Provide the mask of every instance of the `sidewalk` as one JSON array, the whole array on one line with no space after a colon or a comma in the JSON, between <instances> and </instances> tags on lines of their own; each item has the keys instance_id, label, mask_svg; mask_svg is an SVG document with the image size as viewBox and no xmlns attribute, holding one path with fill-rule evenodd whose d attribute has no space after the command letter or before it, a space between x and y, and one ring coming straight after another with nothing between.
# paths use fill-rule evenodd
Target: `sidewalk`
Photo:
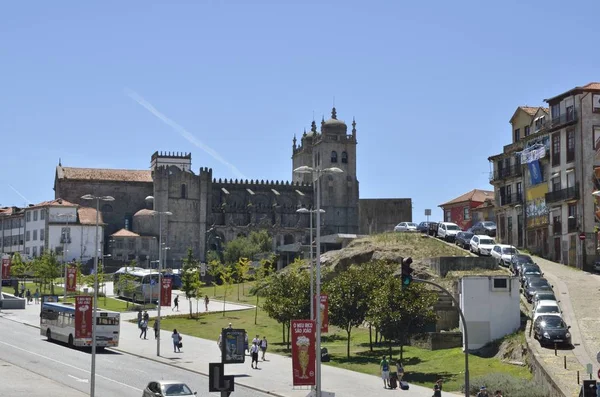
<instances>
[{"instance_id":1,"label":"sidewalk","mask_svg":"<svg viewBox=\"0 0 600 397\"><path fill-rule=\"evenodd\" d=\"M121 321L120 345L116 350L188 370L207 376L209 362L220 362L220 353L216 340L208 340L184 335L182 353L173 353L170 330L161 331L161 357L156 356L156 343L150 330L148 340L139 339L139 331L136 325L127 321ZM226 374L236 376L236 384L246 386L278 397L305 397L309 392L308 388L294 389L292 382L292 367L291 358L273 354L266 353L267 361L260 361L258 370L251 369L249 356L245 364L234 364L226 365ZM388 396L395 391L383 388L382 381L379 376L363 374L330 366L322 365L322 385L323 391L333 392L337 396L349 397L378 396ZM3 311L3 317L15 321L37 327L39 322L39 305L27 305L25 310L11 310ZM418 397L431 397L433 389L411 385L407 395ZM222 302L210 302L208 311L222 311ZM180 297L180 312L185 312L188 302ZM226 310L239 310L241 305L227 303ZM124 313L122 319L136 318L136 313ZM164 307L162 313L171 315L171 309ZM456 396L456 394L444 392L443 396L447 397ZM148 313L152 316L157 315L154 311Z\"/></svg>"}]
</instances>

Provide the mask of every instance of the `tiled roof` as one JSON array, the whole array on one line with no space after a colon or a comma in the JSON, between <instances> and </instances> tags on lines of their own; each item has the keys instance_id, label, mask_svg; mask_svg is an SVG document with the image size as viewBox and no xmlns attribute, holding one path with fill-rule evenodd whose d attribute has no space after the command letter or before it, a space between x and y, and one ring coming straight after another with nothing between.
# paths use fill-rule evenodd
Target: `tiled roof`
<instances>
[{"instance_id":1,"label":"tiled roof","mask_svg":"<svg viewBox=\"0 0 600 397\"><path fill-rule=\"evenodd\" d=\"M586 89L596 89L600 90L600 83L596 82L591 82L581 88Z\"/></svg>"},{"instance_id":2,"label":"tiled roof","mask_svg":"<svg viewBox=\"0 0 600 397\"><path fill-rule=\"evenodd\" d=\"M567 91L550 98L543 100L546 102L556 101L568 96L577 94L582 92L589 91L600 91L600 82L591 82L583 86L578 86Z\"/></svg>"},{"instance_id":3,"label":"tiled roof","mask_svg":"<svg viewBox=\"0 0 600 397\"><path fill-rule=\"evenodd\" d=\"M79 207L77 210L79 219L79 223L83 225L96 225L96 209L89 207ZM98 219L99 225L104 225L101 211L98 215L99 217Z\"/></svg>"},{"instance_id":4,"label":"tiled roof","mask_svg":"<svg viewBox=\"0 0 600 397\"><path fill-rule=\"evenodd\" d=\"M37 204L27 207L27 209L31 208L35 208L53 206L75 207L77 207L77 204L72 203L66 200L59 198L54 200L41 202Z\"/></svg>"},{"instance_id":5,"label":"tiled roof","mask_svg":"<svg viewBox=\"0 0 600 397\"><path fill-rule=\"evenodd\" d=\"M518 107L520 108L530 115L533 116L537 111L539 107L522 106Z\"/></svg>"},{"instance_id":6,"label":"tiled roof","mask_svg":"<svg viewBox=\"0 0 600 397\"><path fill-rule=\"evenodd\" d=\"M57 175L58 179L69 180L109 181L138 182L152 182L152 178L151 171L147 170L133 170L111 169L78 168L77 168L57 166Z\"/></svg>"},{"instance_id":7,"label":"tiled roof","mask_svg":"<svg viewBox=\"0 0 600 397\"><path fill-rule=\"evenodd\" d=\"M111 237L139 237L140 235L124 228L123 228L118 231L112 234Z\"/></svg>"},{"instance_id":8,"label":"tiled roof","mask_svg":"<svg viewBox=\"0 0 600 397\"><path fill-rule=\"evenodd\" d=\"M485 202L486 199L493 199L494 195L494 191L488 191L479 189L475 189L468 192L454 199L443 204L439 205L439 207L466 202L474 201L475 202Z\"/></svg>"},{"instance_id":9,"label":"tiled roof","mask_svg":"<svg viewBox=\"0 0 600 397\"><path fill-rule=\"evenodd\" d=\"M482 210L487 208L494 207L494 204L492 199L486 199L483 203L476 207L471 210Z\"/></svg>"}]
</instances>

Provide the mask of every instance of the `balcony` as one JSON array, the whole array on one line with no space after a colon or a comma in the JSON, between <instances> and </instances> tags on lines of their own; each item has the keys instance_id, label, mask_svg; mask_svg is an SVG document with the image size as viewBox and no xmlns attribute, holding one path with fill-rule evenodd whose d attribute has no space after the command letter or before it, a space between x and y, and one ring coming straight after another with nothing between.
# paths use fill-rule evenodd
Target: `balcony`
<instances>
[{"instance_id":1,"label":"balcony","mask_svg":"<svg viewBox=\"0 0 600 397\"><path fill-rule=\"evenodd\" d=\"M577 111L573 109L573 110L562 114L556 117L553 117L551 121L550 130L555 130L562 127L572 124L576 123L578 120L578 116Z\"/></svg>"},{"instance_id":2,"label":"balcony","mask_svg":"<svg viewBox=\"0 0 600 397\"><path fill-rule=\"evenodd\" d=\"M512 177L518 177L522 175L522 167L519 163L518 165L513 165L509 167L500 168L496 169L493 173L490 173L490 182L497 181Z\"/></svg>"},{"instance_id":3,"label":"balcony","mask_svg":"<svg viewBox=\"0 0 600 397\"><path fill-rule=\"evenodd\" d=\"M554 221L553 224L553 235L561 235L562 233L562 222L558 221Z\"/></svg>"},{"instance_id":4,"label":"balcony","mask_svg":"<svg viewBox=\"0 0 600 397\"><path fill-rule=\"evenodd\" d=\"M573 186L564 189L556 190L545 194L545 199L546 203L558 202L568 200L579 200L579 185L578 183Z\"/></svg>"},{"instance_id":5,"label":"balcony","mask_svg":"<svg viewBox=\"0 0 600 397\"><path fill-rule=\"evenodd\" d=\"M500 206L522 204L523 200L522 193L514 193L516 194L506 195L500 195Z\"/></svg>"}]
</instances>

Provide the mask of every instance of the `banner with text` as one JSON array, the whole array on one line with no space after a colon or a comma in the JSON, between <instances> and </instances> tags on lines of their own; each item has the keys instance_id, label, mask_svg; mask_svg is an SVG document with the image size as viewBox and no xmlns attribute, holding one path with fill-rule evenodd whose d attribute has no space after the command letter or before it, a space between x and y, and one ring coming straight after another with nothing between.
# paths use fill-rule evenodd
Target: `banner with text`
<instances>
[{"instance_id":1,"label":"banner with text","mask_svg":"<svg viewBox=\"0 0 600 397\"><path fill-rule=\"evenodd\" d=\"M321 332L324 333L328 333L328 295L324 294L321 294L320 299L320 304L319 308L320 312L320 316Z\"/></svg>"},{"instance_id":2,"label":"banner with text","mask_svg":"<svg viewBox=\"0 0 600 397\"><path fill-rule=\"evenodd\" d=\"M172 280L171 278L162 277L162 281L161 296L160 301L160 305L163 306L171 306Z\"/></svg>"},{"instance_id":3,"label":"banner with text","mask_svg":"<svg viewBox=\"0 0 600 397\"><path fill-rule=\"evenodd\" d=\"M66 290L68 292L76 292L77 288L76 289L77 283L77 267L73 266L67 266L66 275L67 273Z\"/></svg>"},{"instance_id":4,"label":"banner with text","mask_svg":"<svg viewBox=\"0 0 600 397\"><path fill-rule=\"evenodd\" d=\"M10 258L3 258L2 261L1 278L4 279L8 279L10 278L10 274L11 260Z\"/></svg>"},{"instance_id":5,"label":"banner with text","mask_svg":"<svg viewBox=\"0 0 600 397\"><path fill-rule=\"evenodd\" d=\"M75 296L76 303L75 308L75 338L92 338L92 325L93 327L92 318L92 307L93 297L89 296Z\"/></svg>"},{"instance_id":6,"label":"banner with text","mask_svg":"<svg viewBox=\"0 0 600 397\"><path fill-rule=\"evenodd\" d=\"M316 329L316 325L315 321L309 320L292 320L291 324L292 350L293 386L311 386L316 384L316 339L315 335Z\"/></svg>"}]
</instances>

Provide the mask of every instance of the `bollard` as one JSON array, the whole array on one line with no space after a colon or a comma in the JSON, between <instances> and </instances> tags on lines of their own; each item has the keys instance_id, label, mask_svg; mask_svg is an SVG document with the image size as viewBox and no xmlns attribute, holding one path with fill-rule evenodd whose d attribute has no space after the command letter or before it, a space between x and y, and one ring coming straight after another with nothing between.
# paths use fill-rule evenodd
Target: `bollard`
<instances>
[{"instance_id":1,"label":"bollard","mask_svg":"<svg viewBox=\"0 0 600 397\"><path fill-rule=\"evenodd\" d=\"M564 369L567 369L567 359L565 355L564 358Z\"/></svg>"},{"instance_id":2,"label":"bollard","mask_svg":"<svg viewBox=\"0 0 600 397\"><path fill-rule=\"evenodd\" d=\"M557 356L557 343L554 343L555 356Z\"/></svg>"},{"instance_id":3,"label":"bollard","mask_svg":"<svg viewBox=\"0 0 600 397\"><path fill-rule=\"evenodd\" d=\"M577 384L580 384L580 374L578 370L577 373Z\"/></svg>"}]
</instances>

